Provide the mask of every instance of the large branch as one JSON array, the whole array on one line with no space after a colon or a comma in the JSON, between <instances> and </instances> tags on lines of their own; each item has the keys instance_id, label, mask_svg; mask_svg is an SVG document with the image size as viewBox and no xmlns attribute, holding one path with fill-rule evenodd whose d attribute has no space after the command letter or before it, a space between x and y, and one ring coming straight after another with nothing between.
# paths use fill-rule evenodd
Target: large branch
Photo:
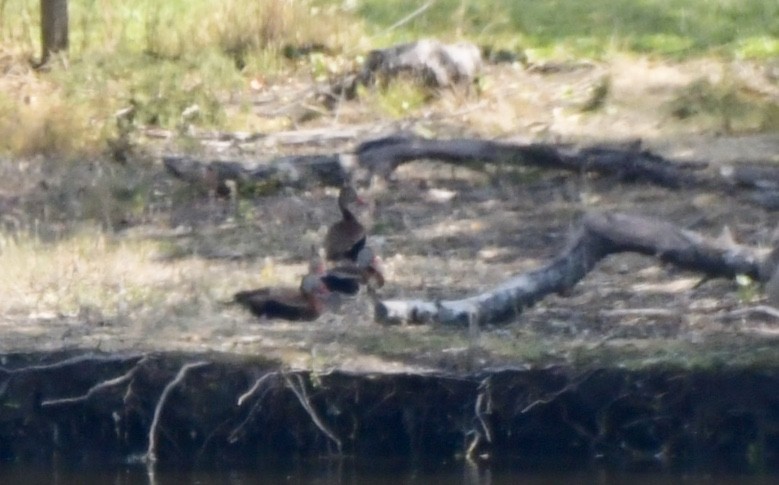
<instances>
[{"instance_id":1,"label":"large branch","mask_svg":"<svg viewBox=\"0 0 779 485\"><path fill-rule=\"evenodd\" d=\"M163 158L164 165L170 174L189 183L204 185L208 169L218 178L220 195L227 192L224 182L233 180L237 185L253 184L304 187L319 185L339 186L352 178L356 169L361 168L367 173L387 177L402 164L417 160L435 160L447 163L470 166L488 163L506 166L533 166L541 168L563 170L579 173L587 172L616 177L625 182L644 182L673 189L694 187L729 194L736 189L747 196L750 202L771 210L779 210L779 166L763 163L742 163L732 166L723 166L719 171L703 170L709 166L704 162L680 162L667 159L641 147L640 141L618 146L605 146L595 145L581 148L557 144L536 143L522 144L470 138L452 139L425 139L402 134L362 142L356 149L354 157L344 154L332 154L284 156L251 166L239 161L204 161L182 156L168 156Z\"/></svg>"},{"instance_id":2,"label":"large branch","mask_svg":"<svg viewBox=\"0 0 779 485\"><path fill-rule=\"evenodd\" d=\"M360 145L356 151L360 165L373 173L387 176L403 163L423 159L429 159L458 164L473 162L488 163L519 164L581 172L588 171L618 176L623 180L635 181L641 180L668 187L675 188L696 183L697 179L690 172L690 168L701 168L702 164L690 164L674 163L648 151L640 149L640 142L631 144L623 148L595 146L579 150L569 147L542 143L517 144L477 139L426 139L402 136L394 136L368 141Z\"/></svg>"},{"instance_id":3,"label":"large branch","mask_svg":"<svg viewBox=\"0 0 779 485\"><path fill-rule=\"evenodd\" d=\"M674 188L697 183L698 179L690 172L690 168L700 168L706 165L673 162L640 148L640 144L634 143L623 148L595 146L580 149L552 144L516 144L469 138L457 139L425 139L401 135L395 135L365 142L359 145L355 152L359 166L372 173L387 177L401 164L416 160L431 159L455 164L496 163L534 166L578 172L590 171L607 175L615 175L626 181L647 181L657 185ZM166 169L174 176L191 183L202 182L207 166L215 171L220 181L233 180L239 183L265 183L271 181L284 185L306 186L315 183L338 186L351 177L357 165L349 157L336 154L283 156L249 168L241 162L221 161L205 162L182 156L169 156L162 158Z\"/></svg>"},{"instance_id":4,"label":"large branch","mask_svg":"<svg viewBox=\"0 0 779 485\"><path fill-rule=\"evenodd\" d=\"M772 268L763 268L770 260L754 249L736 244L727 238L711 239L658 219L618 213L592 213L585 215L580 229L563 253L543 267L515 277L490 291L464 299L435 301L419 300L392 300L378 301L375 305L375 320L381 323L420 323L435 322L448 325L467 325L472 322L480 324L498 324L512 321L527 307L551 293L565 293L592 270L599 261L610 254L625 252L634 252L657 257L662 261L682 268L699 272L708 277L732 278L742 273L762 282L773 273Z\"/></svg>"}]
</instances>

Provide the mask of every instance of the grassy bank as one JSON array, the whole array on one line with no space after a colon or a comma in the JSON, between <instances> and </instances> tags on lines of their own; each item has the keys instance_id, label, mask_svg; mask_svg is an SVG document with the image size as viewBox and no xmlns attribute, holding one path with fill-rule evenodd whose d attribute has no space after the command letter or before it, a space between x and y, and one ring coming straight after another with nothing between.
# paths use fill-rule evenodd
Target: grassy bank
<instances>
[{"instance_id":1,"label":"grassy bank","mask_svg":"<svg viewBox=\"0 0 779 485\"><path fill-rule=\"evenodd\" d=\"M264 88L294 77L320 78L350 68L368 49L432 34L446 40L464 39L527 53L532 59L586 57L602 58L624 52L676 57L717 56L726 58L767 57L779 55L779 3L767 0L745 2L692 0L687 2L606 0L582 3L574 1L446 0L435 1L408 20L406 16L427 4L411 1L259 1L255 2L196 0L159 3L148 0L129 3L115 0L70 1L71 50L67 67L40 74L28 70L29 62L40 54L37 0L9 0L0 4L0 40L3 70L13 75L0 77L0 150L22 156L39 153L73 155L103 153L107 142L122 135L113 114L128 107L135 108L134 125L182 128L182 113L196 105L197 117L186 122L205 128L252 130L273 129L252 116L246 94L252 82ZM331 54L286 59L285 46L325 44Z\"/></svg>"},{"instance_id":2,"label":"grassy bank","mask_svg":"<svg viewBox=\"0 0 779 485\"><path fill-rule=\"evenodd\" d=\"M6 350L18 346L169 346L170 350L214 349L251 354L284 353L283 360L306 367L387 365L385 360L411 365L454 367L490 363L598 361L611 352L626 365L667 362L702 366L740 354L749 362L776 360L774 347L762 346L761 328L745 327L743 340L731 339L732 323L722 314L744 302L729 285L663 292L657 302L623 268L599 271L571 298L554 300L526 313L522 324L485 331L474 344L462 329L377 327L365 298L312 324L257 325L244 313L221 304L236 290L272 284L295 285L303 269L303 256L337 217L334 193L319 189L239 199L236 208L204 197L163 173L156 152L199 150L202 130L266 132L404 119L413 131L434 136L526 136L540 140L653 137L663 134L712 136L666 152L725 164L747 154L742 144L696 153L724 135L778 131L777 85L762 69L779 51L779 5L774 1L622 1L440 0L429 4L409 1L170 1L71 0L71 54L36 72L30 65L39 55L38 0L0 1L0 268L0 325L7 325ZM707 210L759 243L773 221L756 220L753 207L717 199L707 208L642 187L603 187L583 176L548 180L534 172L509 181L433 165L424 181L413 170L401 171L399 190L376 189L372 227L384 239L391 296L472 294L547 261L579 211L594 206L646 211L689 222ZM368 92L330 112L310 96L314 84L355 67L368 50L425 36L471 41L525 54L533 62L555 61L562 69L544 72L509 64L491 65L478 95L446 92L432 99L411 81ZM635 326L597 313L610 304L651 309L671 303L683 318L637 318ZM236 148L230 155L263 158L299 149L258 144ZM777 153L769 141L757 146L751 156L768 160ZM692 313L680 292L711 305ZM151 141L146 128L168 129L171 139ZM327 51L303 54L288 47L320 45ZM348 151L355 139L315 150ZM432 187L452 196L451 204L439 205ZM588 297L606 292L612 303ZM625 264L631 269L652 265L641 261ZM755 71L740 71L744 57ZM657 271L658 282L674 277Z\"/></svg>"}]
</instances>

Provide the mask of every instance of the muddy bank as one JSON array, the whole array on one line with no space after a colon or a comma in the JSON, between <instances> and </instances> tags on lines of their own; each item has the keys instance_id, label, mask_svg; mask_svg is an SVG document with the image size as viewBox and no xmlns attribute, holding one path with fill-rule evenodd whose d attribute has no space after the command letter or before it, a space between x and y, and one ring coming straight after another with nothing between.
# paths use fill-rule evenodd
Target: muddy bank
<instances>
[{"instance_id":1,"label":"muddy bank","mask_svg":"<svg viewBox=\"0 0 779 485\"><path fill-rule=\"evenodd\" d=\"M486 370L465 375L423 374L359 374L334 371L324 374L284 371L275 362L220 354L150 354L116 355L74 352L41 354L12 354L3 356L0 372L0 461L20 463L48 463L56 460L81 464L151 460L162 464L223 465L339 455L360 459L397 458L409 460L468 458L478 460L532 459L547 463L604 462L618 466L696 467L723 466L744 471L770 468L779 456L779 368L758 368L691 370L657 367L640 370L608 369L575 370L563 368Z\"/></svg>"}]
</instances>

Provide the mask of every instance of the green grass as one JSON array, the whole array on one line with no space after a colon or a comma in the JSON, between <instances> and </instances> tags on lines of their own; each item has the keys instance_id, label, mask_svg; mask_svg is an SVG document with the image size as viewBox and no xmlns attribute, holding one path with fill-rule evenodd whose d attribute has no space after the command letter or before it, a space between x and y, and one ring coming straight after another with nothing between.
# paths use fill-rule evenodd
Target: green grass
<instances>
[{"instance_id":1,"label":"green grass","mask_svg":"<svg viewBox=\"0 0 779 485\"><path fill-rule=\"evenodd\" d=\"M336 0L260 0L256 2L200 0L173 0L161 3L150 0L74 0L70 2L70 52L66 68L29 76L38 104L20 102L30 93L0 85L0 151L17 155L56 154L73 157L102 154L107 144L121 135L114 116L120 109L135 108L134 126L154 126L183 132L190 124L205 129L259 130L286 127L283 122L267 126L239 107L227 112L224 101L245 90L250 80L259 78L270 83L297 75L322 80L359 62L359 56L373 48L429 36L450 40L468 39L484 45L527 52L531 59L585 57L602 58L615 53L643 53L676 58L714 55L729 58L764 58L779 55L779 3L773 0L686 0L594 0L586 3L575 0L437 0L430 8L396 25L423 4L415 0L380 1L363 0L352 11ZM0 3L0 48L4 61L26 66L40 55L39 0L5 0ZM403 117L425 102L422 93L399 86L373 100L379 111L393 117ZM316 54L292 60L282 56L286 45L324 44L333 55ZM196 106L197 117L182 121L182 112ZM775 114L769 114L768 125L774 125Z\"/></svg>"},{"instance_id":2,"label":"green grass","mask_svg":"<svg viewBox=\"0 0 779 485\"><path fill-rule=\"evenodd\" d=\"M665 0L596 0L585 2L573 0L501 0L493 1L441 0L398 30L387 33L386 29L403 17L397 12L413 12L422 2L407 0L387 2L368 0L361 3L360 13L370 27L372 34L411 38L419 35L451 37L456 33L485 43L498 42L533 50L539 55L601 56L616 51L626 51L681 56L715 53L738 56L763 57L779 54L779 3L768 0L741 1L731 0L687 0L676 2Z\"/></svg>"},{"instance_id":3,"label":"green grass","mask_svg":"<svg viewBox=\"0 0 779 485\"><path fill-rule=\"evenodd\" d=\"M677 91L676 96L667 104L671 115L680 120L692 120L699 126L703 126L726 133L775 132L779 124L779 107L776 102L767 101L752 94L747 86L743 85L726 76L724 80L714 83L704 78L700 79Z\"/></svg>"},{"instance_id":4,"label":"green grass","mask_svg":"<svg viewBox=\"0 0 779 485\"><path fill-rule=\"evenodd\" d=\"M82 156L92 146L92 156L102 152L107 142L119 135L115 113L125 108L134 108L133 124L181 130L187 122L202 128L245 129L245 125L233 126L225 110L225 101L234 93L244 88L253 77L273 78L288 74L299 68L297 63L284 59L280 54L286 44L322 43L340 50L340 45L353 44L353 32L359 25L336 9L316 7L318 2L261 0L250 4L236 0L217 2L207 0L175 1L159 4L152 1L87 0L70 2L70 40L69 59L64 69L54 60L54 69L42 76L29 72L29 85L34 85L36 106L17 102L28 93L0 95L0 151L23 156L39 153L56 153L66 157ZM36 0L8 0L0 3L0 50L16 65L27 66L40 55L39 8ZM197 117L182 121L182 112L196 106Z\"/></svg>"}]
</instances>

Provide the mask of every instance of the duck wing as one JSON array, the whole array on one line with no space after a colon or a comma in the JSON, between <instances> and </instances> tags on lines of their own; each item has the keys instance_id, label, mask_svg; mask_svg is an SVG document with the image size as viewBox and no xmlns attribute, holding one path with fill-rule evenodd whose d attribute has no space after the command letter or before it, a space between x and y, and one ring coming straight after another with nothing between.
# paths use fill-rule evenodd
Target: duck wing
<instances>
[{"instance_id":1,"label":"duck wing","mask_svg":"<svg viewBox=\"0 0 779 485\"><path fill-rule=\"evenodd\" d=\"M297 290L285 289L280 290L267 288L237 292L234 296L234 301L248 309L253 314L258 317L277 318L288 320L312 320L318 317L319 313Z\"/></svg>"}]
</instances>

